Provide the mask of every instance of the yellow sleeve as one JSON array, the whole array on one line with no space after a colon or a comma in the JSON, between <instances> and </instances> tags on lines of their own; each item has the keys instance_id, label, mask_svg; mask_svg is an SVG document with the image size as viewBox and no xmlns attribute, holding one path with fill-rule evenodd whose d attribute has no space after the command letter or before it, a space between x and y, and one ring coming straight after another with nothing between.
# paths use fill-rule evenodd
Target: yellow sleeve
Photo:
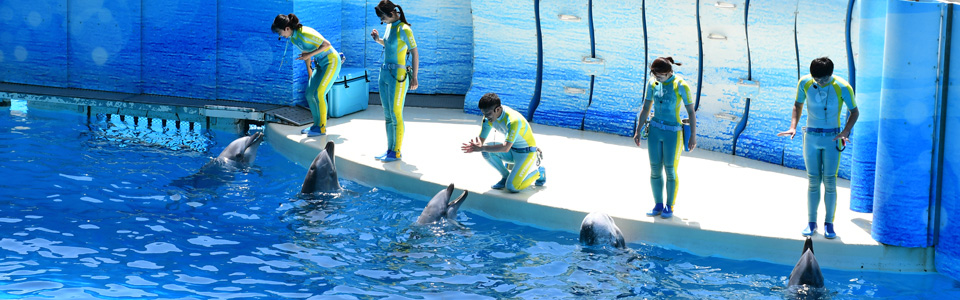
<instances>
[{"instance_id":1,"label":"yellow sleeve","mask_svg":"<svg viewBox=\"0 0 960 300\"><path fill-rule=\"evenodd\" d=\"M407 44L408 48L408 49L412 49L417 48L416 42L412 30L409 25L403 25L402 28L402 32L400 36L401 39Z\"/></svg>"},{"instance_id":2,"label":"yellow sleeve","mask_svg":"<svg viewBox=\"0 0 960 300\"><path fill-rule=\"evenodd\" d=\"M322 45L325 40L322 35L312 28L304 26L301 30L304 38L305 43L313 45L318 48Z\"/></svg>"}]
</instances>

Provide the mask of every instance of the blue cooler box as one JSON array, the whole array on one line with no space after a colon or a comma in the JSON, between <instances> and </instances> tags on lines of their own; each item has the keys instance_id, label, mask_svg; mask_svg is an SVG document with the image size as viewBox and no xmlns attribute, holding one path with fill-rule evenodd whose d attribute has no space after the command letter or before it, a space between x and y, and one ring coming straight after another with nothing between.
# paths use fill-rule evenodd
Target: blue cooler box
<instances>
[{"instance_id":1,"label":"blue cooler box","mask_svg":"<svg viewBox=\"0 0 960 300\"><path fill-rule=\"evenodd\" d=\"M339 117L359 111L364 110L368 107L369 95L369 82L367 72L364 68L342 68L340 74L335 80L331 91L327 96L327 108L329 117Z\"/></svg>"}]
</instances>

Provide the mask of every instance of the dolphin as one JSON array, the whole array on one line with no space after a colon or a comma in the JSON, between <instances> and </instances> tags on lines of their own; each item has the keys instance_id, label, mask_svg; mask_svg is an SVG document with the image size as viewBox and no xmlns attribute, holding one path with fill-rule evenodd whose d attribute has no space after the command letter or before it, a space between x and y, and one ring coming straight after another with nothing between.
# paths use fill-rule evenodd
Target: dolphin
<instances>
[{"instance_id":1,"label":"dolphin","mask_svg":"<svg viewBox=\"0 0 960 300\"><path fill-rule=\"evenodd\" d=\"M339 183L334 157L334 142L328 141L324 149L318 154L309 167L302 186L301 194L312 194L318 192L336 192L342 189Z\"/></svg>"},{"instance_id":2,"label":"dolphin","mask_svg":"<svg viewBox=\"0 0 960 300\"><path fill-rule=\"evenodd\" d=\"M811 237L807 237L804 245L802 254L798 262L794 268L789 278L788 286L798 286L805 285L816 288L822 288L824 285L824 279L817 260L814 255L813 244Z\"/></svg>"},{"instance_id":3,"label":"dolphin","mask_svg":"<svg viewBox=\"0 0 960 300\"><path fill-rule=\"evenodd\" d=\"M468 195L468 191L464 191L458 198L453 201L449 201L453 194L454 184L451 183L443 190L439 192L430 200L417 220L417 224L423 225L433 223L439 221L444 218L455 223L457 212L459 208Z\"/></svg>"},{"instance_id":4,"label":"dolphin","mask_svg":"<svg viewBox=\"0 0 960 300\"><path fill-rule=\"evenodd\" d=\"M252 165L255 159L259 147L263 140L264 136L262 132L258 132L251 135L238 138L233 141L215 158L210 161L200 168L198 172L189 176L175 180L172 184L180 186L191 186L195 188L205 188L222 184L233 179L234 172L243 168Z\"/></svg>"},{"instance_id":5,"label":"dolphin","mask_svg":"<svg viewBox=\"0 0 960 300\"><path fill-rule=\"evenodd\" d=\"M621 231L610 216L604 213L596 212L592 212L585 217L581 224L579 241L584 245L590 246L601 245L606 245L613 246L620 249L626 248L625 241Z\"/></svg>"},{"instance_id":6,"label":"dolphin","mask_svg":"<svg viewBox=\"0 0 960 300\"><path fill-rule=\"evenodd\" d=\"M257 132L252 135L241 137L231 142L218 156L215 160L220 162L242 164L247 166L252 165L256 157L257 152L260 145L263 140L263 132Z\"/></svg>"}]
</instances>

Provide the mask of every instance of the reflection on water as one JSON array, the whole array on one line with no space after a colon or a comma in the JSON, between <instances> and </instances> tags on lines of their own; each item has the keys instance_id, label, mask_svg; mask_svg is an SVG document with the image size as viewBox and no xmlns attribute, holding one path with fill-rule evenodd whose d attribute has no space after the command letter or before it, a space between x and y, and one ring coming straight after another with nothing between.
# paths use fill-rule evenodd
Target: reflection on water
<instances>
[{"instance_id":1,"label":"reflection on water","mask_svg":"<svg viewBox=\"0 0 960 300\"><path fill-rule=\"evenodd\" d=\"M446 222L424 226L414 225L428 198L416 199L343 180L344 192L304 197L298 194L306 169L284 159L265 142L253 167L237 171L227 182L201 190L170 183L194 173L236 137L225 133L198 133L210 146L175 148L145 136L156 133L131 133L141 128L87 123L86 116L35 111L8 114L0 110L0 173L11 175L0 183L0 298L145 299L234 299L238 298L353 299L607 299L674 298L783 299L797 296L783 286L792 266L698 257L651 246L632 244L628 250L580 247L575 233L548 231L480 217L462 210L457 219L462 228ZM839 299L882 297L925 297L930 290L944 291L936 297L956 298L960 291L953 281L939 275L909 275L825 270L828 298Z\"/></svg>"},{"instance_id":2,"label":"reflection on water","mask_svg":"<svg viewBox=\"0 0 960 300\"><path fill-rule=\"evenodd\" d=\"M97 146L124 148L132 144L143 144L175 150L188 150L200 152L208 151L212 144L212 136L200 123L118 115L98 114L92 116L88 123L89 130L84 133L93 135L89 142L93 143Z\"/></svg>"}]
</instances>

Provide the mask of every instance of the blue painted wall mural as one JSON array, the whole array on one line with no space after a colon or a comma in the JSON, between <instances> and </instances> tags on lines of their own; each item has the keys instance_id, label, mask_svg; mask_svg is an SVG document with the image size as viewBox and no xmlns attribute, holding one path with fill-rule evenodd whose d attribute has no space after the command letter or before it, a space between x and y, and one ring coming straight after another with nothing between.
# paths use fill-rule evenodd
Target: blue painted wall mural
<instances>
[{"instance_id":1,"label":"blue painted wall mural","mask_svg":"<svg viewBox=\"0 0 960 300\"><path fill-rule=\"evenodd\" d=\"M143 93L198 98L212 99L217 97L217 29L217 2L213 0L204 1L143 1L142 31L143 79ZM178 34L167 34L174 31Z\"/></svg>"},{"instance_id":2,"label":"blue painted wall mural","mask_svg":"<svg viewBox=\"0 0 960 300\"><path fill-rule=\"evenodd\" d=\"M473 55L473 73L471 86L465 97L464 109L467 113L480 114L477 104L482 95L489 92L497 93L504 104L530 117L528 111L537 91L538 49L538 37L535 1L485 0L471 0L473 11L474 46ZM510 12L509 16L504 16L504 12Z\"/></svg>"},{"instance_id":3,"label":"blue painted wall mural","mask_svg":"<svg viewBox=\"0 0 960 300\"><path fill-rule=\"evenodd\" d=\"M297 94L291 89L297 87L302 90L301 85L295 85L296 80L305 82L306 72L302 62L293 60L294 55L300 54L294 46L289 46L284 57L284 41L277 41L277 35L269 31L275 15L282 13L295 13L292 3L280 0L246 3L218 1L217 36L217 70L218 98L245 101L293 105L303 100L302 93ZM307 20L302 20L302 24L310 24Z\"/></svg>"},{"instance_id":4,"label":"blue painted wall mural","mask_svg":"<svg viewBox=\"0 0 960 300\"><path fill-rule=\"evenodd\" d=\"M23 0L8 0L0 3L0 29L0 55L0 81L7 82L63 87L67 87L69 63L67 51L68 47L67 30L67 5L64 1L50 0L39 1ZM39 61L58 62L56 63L35 63Z\"/></svg>"},{"instance_id":5,"label":"blue painted wall mural","mask_svg":"<svg viewBox=\"0 0 960 300\"><path fill-rule=\"evenodd\" d=\"M345 57L342 68L364 68L366 60L366 42L371 39L367 30L365 17L369 10L373 10L372 6L368 8L366 1L342 1L342 14L340 17L342 34L340 51Z\"/></svg>"},{"instance_id":6,"label":"blue painted wall mural","mask_svg":"<svg viewBox=\"0 0 960 300\"><path fill-rule=\"evenodd\" d=\"M430 58L428 68L436 74L436 81L423 84L430 86L435 86L435 93L442 94L465 94L470 87L473 70L472 60L473 56L473 24L470 1L446 1L438 0L434 13L437 19L435 39L436 51L435 57ZM422 90L417 93L426 93Z\"/></svg>"},{"instance_id":7,"label":"blue painted wall mural","mask_svg":"<svg viewBox=\"0 0 960 300\"><path fill-rule=\"evenodd\" d=\"M783 150L788 138L784 137L777 138L775 134L789 128L798 77L795 40L783 37L794 30L794 22L797 5L797 0L781 0L779 1L754 1L750 3L748 15L747 29L750 48L751 78L758 86L759 92L756 97L750 98L749 109L749 118L744 129L737 139L737 155L779 165L783 163Z\"/></svg>"},{"instance_id":8,"label":"blue painted wall mural","mask_svg":"<svg viewBox=\"0 0 960 300\"><path fill-rule=\"evenodd\" d=\"M595 74L591 100L584 117L583 128L587 130L612 133L629 137L634 134L636 118L642 103L646 70L643 54L645 41L643 19L634 14L623 14L624 11L635 11L643 6L643 0L634 0L630 1L593 1L593 16L596 59L588 60L584 65L586 74Z\"/></svg>"},{"instance_id":9,"label":"blue painted wall mural","mask_svg":"<svg viewBox=\"0 0 960 300\"><path fill-rule=\"evenodd\" d=\"M68 34L69 38L68 55L68 87L76 88L133 93L141 93L141 1L112 1L68 0ZM38 57L33 62L47 59Z\"/></svg>"},{"instance_id":10,"label":"blue painted wall mural","mask_svg":"<svg viewBox=\"0 0 960 300\"><path fill-rule=\"evenodd\" d=\"M583 68L584 62L592 57L592 45L590 27L589 0L540 0L540 22L543 47L543 66L539 105L534 113L533 121L537 123L575 129L582 129L584 116L590 101L592 78Z\"/></svg>"},{"instance_id":11,"label":"blue painted wall mural","mask_svg":"<svg viewBox=\"0 0 960 300\"><path fill-rule=\"evenodd\" d=\"M746 7L745 0L729 1L721 2L700 2L699 11L703 52L702 61L702 77L700 98L697 112L698 148L725 153L732 153L738 125L746 118L746 99L739 94L738 83L741 79L748 79L749 65L745 20Z\"/></svg>"}]
</instances>

